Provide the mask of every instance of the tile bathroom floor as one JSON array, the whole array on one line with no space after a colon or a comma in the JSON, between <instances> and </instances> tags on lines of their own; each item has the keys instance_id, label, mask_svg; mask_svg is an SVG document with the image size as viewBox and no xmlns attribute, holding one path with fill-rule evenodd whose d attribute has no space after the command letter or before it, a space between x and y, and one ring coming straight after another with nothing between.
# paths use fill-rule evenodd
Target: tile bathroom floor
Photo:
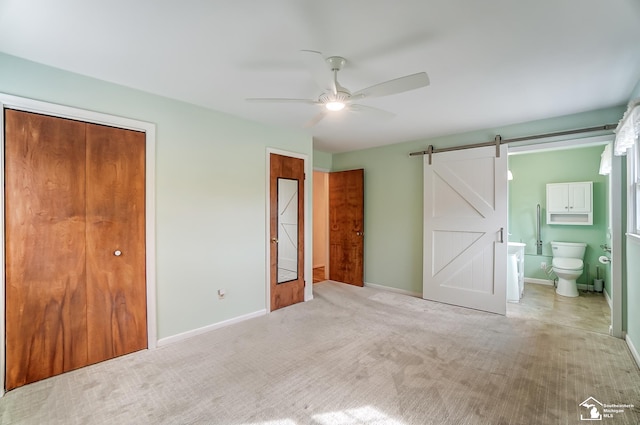
<instances>
[{"instance_id":1,"label":"tile bathroom floor","mask_svg":"<svg viewBox=\"0 0 640 425\"><path fill-rule=\"evenodd\" d=\"M519 303L507 302L507 317L516 317L567 326L599 333L608 334L610 322L610 307L602 293L580 291L579 297L574 298L557 295L553 286L529 283L525 283L524 294Z\"/></svg>"}]
</instances>

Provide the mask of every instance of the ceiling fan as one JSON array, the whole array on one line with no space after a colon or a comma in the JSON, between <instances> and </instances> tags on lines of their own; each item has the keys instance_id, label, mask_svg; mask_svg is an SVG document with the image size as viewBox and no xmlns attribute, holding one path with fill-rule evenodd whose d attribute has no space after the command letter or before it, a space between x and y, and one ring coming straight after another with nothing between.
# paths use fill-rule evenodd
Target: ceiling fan
<instances>
[{"instance_id":1,"label":"ceiling fan","mask_svg":"<svg viewBox=\"0 0 640 425\"><path fill-rule=\"evenodd\" d=\"M250 102L287 103L302 103L322 106L322 110L307 123L304 127L311 127L323 119L328 113L346 110L375 114L379 116L394 117L393 113L369 106L359 104L353 102L367 98L387 96L428 86L430 82L426 72L421 72L390 80L353 92L340 85L337 78L338 73L346 63L346 59L339 56L332 56L325 59L320 52L309 50L302 50L307 64L317 85L323 90L322 94L316 99L274 98L246 98ZM327 78L327 65L332 74L331 79Z\"/></svg>"}]
</instances>

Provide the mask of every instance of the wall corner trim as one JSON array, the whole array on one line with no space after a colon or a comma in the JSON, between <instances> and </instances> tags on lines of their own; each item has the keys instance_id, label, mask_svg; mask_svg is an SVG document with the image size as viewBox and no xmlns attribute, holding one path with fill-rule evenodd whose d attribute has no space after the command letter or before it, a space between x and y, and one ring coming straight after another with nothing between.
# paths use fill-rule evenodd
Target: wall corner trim
<instances>
[{"instance_id":1,"label":"wall corner trim","mask_svg":"<svg viewBox=\"0 0 640 425\"><path fill-rule=\"evenodd\" d=\"M626 341L630 351L638 367L640 367L640 355L637 350L633 342L628 334L627 333L625 337L625 341Z\"/></svg>"},{"instance_id":2,"label":"wall corner trim","mask_svg":"<svg viewBox=\"0 0 640 425\"><path fill-rule=\"evenodd\" d=\"M610 309L614 308L613 307L613 303L611 298L607 292L606 290L603 290L604 295L605 299L606 300L608 304Z\"/></svg>"}]
</instances>

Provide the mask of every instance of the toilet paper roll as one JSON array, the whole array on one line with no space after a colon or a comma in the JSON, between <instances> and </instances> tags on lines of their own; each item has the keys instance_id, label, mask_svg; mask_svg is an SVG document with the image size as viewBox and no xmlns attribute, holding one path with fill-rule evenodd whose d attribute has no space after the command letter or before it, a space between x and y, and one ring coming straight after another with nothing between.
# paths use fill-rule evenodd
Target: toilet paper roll
<instances>
[{"instance_id":1,"label":"toilet paper roll","mask_svg":"<svg viewBox=\"0 0 640 425\"><path fill-rule=\"evenodd\" d=\"M603 264L607 264L611 262L610 258L604 255L599 257L599 262Z\"/></svg>"}]
</instances>

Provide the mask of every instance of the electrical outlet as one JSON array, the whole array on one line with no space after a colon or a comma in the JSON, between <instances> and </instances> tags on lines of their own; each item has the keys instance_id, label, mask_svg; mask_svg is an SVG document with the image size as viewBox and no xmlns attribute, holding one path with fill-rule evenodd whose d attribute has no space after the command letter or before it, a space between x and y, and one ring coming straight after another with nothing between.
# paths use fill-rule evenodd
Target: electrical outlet
<instances>
[{"instance_id":1,"label":"electrical outlet","mask_svg":"<svg viewBox=\"0 0 640 425\"><path fill-rule=\"evenodd\" d=\"M220 289L217 291L219 299L224 299L225 297L225 291L224 289Z\"/></svg>"},{"instance_id":2,"label":"electrical outlet","mask_svg":"<svg viewBox=\"0 0 640 425\"><path fill-rule=\"evenodd\" d=\"M545 270L547 267L547 263L545 262L541 262L540 265L540 269Z\"/></svg>"}]
</instances>

